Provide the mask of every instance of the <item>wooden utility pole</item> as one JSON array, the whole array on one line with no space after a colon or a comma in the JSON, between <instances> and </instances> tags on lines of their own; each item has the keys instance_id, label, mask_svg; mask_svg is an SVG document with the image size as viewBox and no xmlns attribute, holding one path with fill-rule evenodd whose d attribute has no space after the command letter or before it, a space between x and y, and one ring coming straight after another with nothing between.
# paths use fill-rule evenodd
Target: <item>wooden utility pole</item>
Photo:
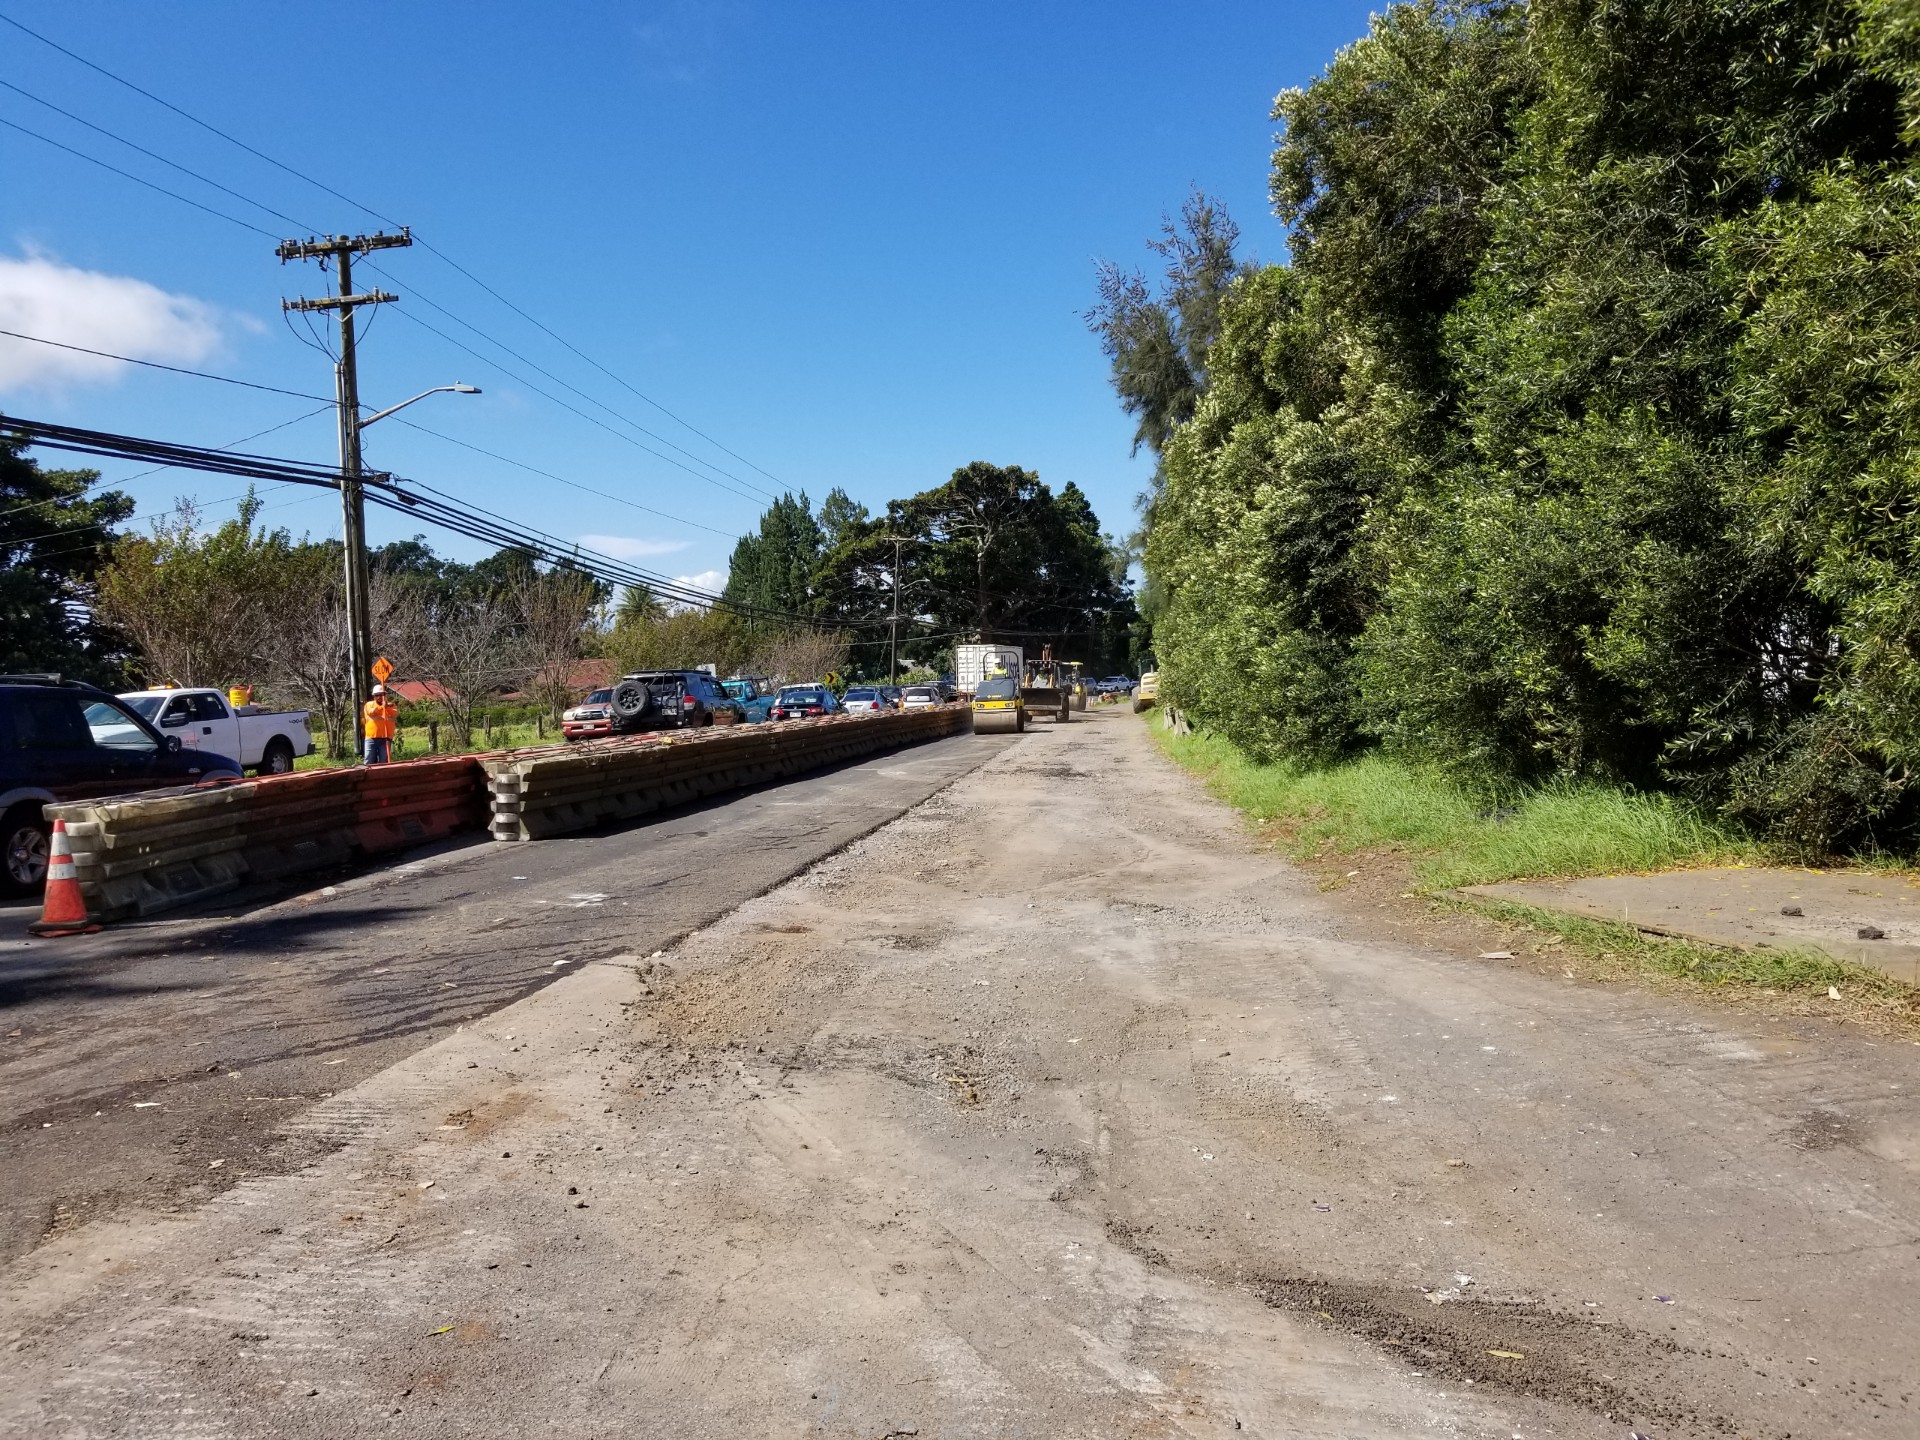
<instances>
[{"instance_id":1,"label":"wooden utility pole","mask_svg":"<svg viewBox=\"0 0 1920 1440\"><path fill-rule=\"evenodd\" d=\"M900 574L902 538L896 535L893 539L894 547L894 559L892 571L893 589L893 603L890 630L890 659L889 684L896 683L898 677L897 654L897 639L900 614Z\"/></svg>"},{"instance_id":2,"label":"wooden utility pole","mask_svg":"<svg viewBox=\"0 0 1920 1440\"><path fill-rule=\"evenodd\" d=\"M338 295L320 299L283 300L283 311L338 311L340 351L336 367L336 389L340 442L346 601L354 726L369 696L373 658L368 596L369 582L365 529L354 313L360 306L397 301L398 296L379 290L353 294L351 268L353 255L412 245L409 229L399 233L285 240L274 252L283 263L297 259L333 259L337 270Z\"/></svg>"}]
</instances>

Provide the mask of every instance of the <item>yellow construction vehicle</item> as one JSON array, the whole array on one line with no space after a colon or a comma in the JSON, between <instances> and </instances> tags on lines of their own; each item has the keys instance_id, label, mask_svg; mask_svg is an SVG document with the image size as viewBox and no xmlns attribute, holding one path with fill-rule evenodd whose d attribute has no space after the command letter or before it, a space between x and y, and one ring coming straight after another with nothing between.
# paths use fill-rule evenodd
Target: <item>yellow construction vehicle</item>
<instances>
[{"instance_id":1,"label":"yellow construction vehicle","mask_svg":"<svg viewBox=\"0 0 1920 1440\"><path fill-rule=\"evenodd\" d=\"M1002 673L988 676L977 684L971 704L974 733L1018 733L1026 728L1027 711L1021 687L1013 676Z\"/></svg>"},{"instance_id":2,"label":"yellow construction vehicle","mask_svg":"<svg viewBox=\"0 0 1920 1440\"><path fill-rule=\"evenodd\" d=\"M1057 723L1068 723L1071 713L1071 689L1062 663L1054 661L1050 645L1043 647L1039 659L1027 663L1021 694L1028 713L1034 716L1052 719Z\"/></svg>"}]
</instances>

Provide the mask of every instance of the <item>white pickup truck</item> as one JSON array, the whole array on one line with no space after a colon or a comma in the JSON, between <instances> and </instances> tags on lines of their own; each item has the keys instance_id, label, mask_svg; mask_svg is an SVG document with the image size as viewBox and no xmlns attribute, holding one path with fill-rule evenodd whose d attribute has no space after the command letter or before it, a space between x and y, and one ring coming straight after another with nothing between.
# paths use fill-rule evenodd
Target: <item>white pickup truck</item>
<instances>
[{"instance_id":1,"label":"white pickup truck","mask_svg":"<svg viewBox=\"0 0 1920 1440\"><path fill-rule=\"evenodd\" d=\"M216 689L183 688L129 692L119 697L165 736L177 736L183 749L199 749L261 774L290 773L296 759L314 751L307 711L277 711L250 705L235 707Z\"/></svg>"}]
</instances>

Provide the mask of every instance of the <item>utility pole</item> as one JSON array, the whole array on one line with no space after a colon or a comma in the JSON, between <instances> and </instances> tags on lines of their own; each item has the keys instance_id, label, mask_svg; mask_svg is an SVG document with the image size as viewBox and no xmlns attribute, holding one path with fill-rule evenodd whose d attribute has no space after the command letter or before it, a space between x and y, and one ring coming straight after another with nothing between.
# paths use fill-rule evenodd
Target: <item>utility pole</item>
<instances>
[{"instance_id":1,"label":"utility pole","mask_svg":"<svg viewBox=\"0 0 1920 1440\"><path fill-rule=\"evenodd\" d=\"M283 264L296 259L333 259L337 270L338 295L322 299L283 300L283 311L338 311L340 352L335 374L340 443L345 576L353 723L357 732L361 711L369 696L373 658L368 595L369 581L366 545L354 315L359 306L394 302L400 297L377 289L361 294L352 293L352 256L411 244L410 228L399 234L347 235L284 241L275 250Z\"/></svg>"},{"instance_id":2,"label":"utility pole","mask_svg":"<svg viewBox=\"0 0 1920 1440\"><path fill-rule=\"evenodd\" d=\"M894 559L892 571L893 587L893 604L890 628L890 659L889 684L895 683L898 677L897 654L897 641L900 612L900 574L902 538L896 535L893 539L894 547Z\"/></svg>"}]
</instances>

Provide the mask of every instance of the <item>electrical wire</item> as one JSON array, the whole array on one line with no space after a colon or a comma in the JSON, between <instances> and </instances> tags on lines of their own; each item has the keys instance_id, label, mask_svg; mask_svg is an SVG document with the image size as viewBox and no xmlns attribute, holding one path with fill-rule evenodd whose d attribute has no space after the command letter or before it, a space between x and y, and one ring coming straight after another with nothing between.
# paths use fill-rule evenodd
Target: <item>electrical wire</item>
<instances>
[{"instance_id":1,"label":"electrical wire","mask_svg":"<svg viewBox=\"0 0 1920 1440\"><path fill-rule=\"evenodd\" d=\"M0 518L26 510L72 503L88 490L104 485L122 486L174 467L162 465L127 476L111 479L101 476L81 486L74 496L25 503L0 510ZM330 404L215 448L229 451L240 445L334 409Z\"/></svg>"},{"instance_id":2,"label":"electrical wire","mask_svg":"<svg viewBox=\"0 0 1920 1440\"><path fill-rule=\"evenodd\" d=\"M626 443L676 467L712 486L755 504L761 503L760 498L702 474L638 441L544 389L415 315L401 311L401 318L428 331L475 359L490 366L529 389Z\"/></svg>"},{"instance_id":3,"label":"electrical wire","mask_svg":"<svg viewBox=\"0 0 1920 1440\"><path fill-rule=\"evenodd\" d=\"M783 619L819 625L820 618L736 603L515 522L417 482L383 472L366 472L360 478L366 501L502 548L517 548L552 564L579 569L616 584L641 587L696 607L726 609L752 618ZM337 469L270 457L183 445L12 417L0 417L0 430L16 432L29 444L57 450L152 461L184 468L337 490L343 477Z\"/></svg>"},{"instance_id":4,"label":"electrical wire","mask_svg":"<svg viewBox=\"0 0 1920 1440\"><path fill-rule=\"evenodd\" d=\"M0 79L0 86L91 130L257 209L298 229L313 231L313 227L164 156L95 123L4 79Z\"/></svg>"},{"instance_id":5,"label":"electrical wire","mask_svg":"<svg viewBox=\"0 0 1920 1440\"><path fill-rule=\"evenodd\" d=\"M891 625L891 616L856 621L796 613L733 601L556 537L454 497L420 481L379 471L361 476L365 501L502 549L516 549L550 565L577 570L610 583L635 588L698 608L726 610L756 620L785 620L822 628L852 630ZM0 429L13 431L37 446L126 458L161 458L178 467L334 490L343 478L337 470L283 459L175 444L11 417L0 417ZM1000 630L995 633L1049 636L1057 632ZM898 638L911 642L940 636L910 635ZM884 643L854 640L855 645Z\"/></svg>"},{"instance_id":6,"label":"electrical wire","mask_svg":"<svg viewBox=\"0 0 1920 1440\"><path fill-rule=\"evenodd\" d=\"M710 462L642 425L552 372L425 295L416 284L404 281L370 260L362 265L396 284L408 284L410 295L570 392L643 434L676 451L680 454L770 501L778 499L775 494ZM646 447L648 453L685 469L685 465Z\"/></svg>"},{"instance_id":7,"label":"electrical wire","mask_svg":"<svg viewBox=\"0 0 1920 1440\"><path fill-rule=\"evenodd\" d=\"M417 422L395 416L397 422L417 431L513 467L660 518L729 538L737 538L734 533L657 510L613 493L592 487L434 430Z\"/></svg>"},{"instance_id":8,"label":"electrical wire","mask_svg":"<svg viewBox=\"0 0 1920 1440\"><path fill-rule=\"evenodd\" d=\"M101 75L128 89L262 161L387 224L399 228L406 228L402 223L355 199L242 140L118 74L39 33L4 13L0 13L0 21L10 26ZM448 265L481 289L498 302L540 330L577 357L594 368L667 417L732 458L753 469L778 485L784 484L780 479L754 462L739 454L691 424L574 345L486 282L473 272L427 240L416 235L415 239L422 247ZM281 219L289 218L256 201L247 198L246 202ZM162 161L189 174L195 173L170 161ZM239 224L247 224L230 216L220 215ZM128 175L139 183L152 184L136 177ZM313 234L317 227L301 226ZM197 206L214 214L221 214L204 206ZM225 186L218 186L216 182L206 181L224 190ZM28 94L28 98L38 100L39 97ZM106 164L95 159L94 164ZM94 159L82 154L81 158ZM194 178L205 179L196 174ZM189 204L198 204L188 199ZM185 201L185 197L174 196ZM232 195L238 192L226 191ZM85 125L91 122L81 121ZM122 141L131 145L131 141Z\"/></svg>"},{"instance_id":9,"label":"electrical wire","mask_svg":"<svg viewBox=\"0 0 1920 1440\"><path fill-rule=\"evenodd\" d=\"M5 126L182 203L271 239L281 239L274 233L185 196L11 120L0 117L0 125Z\"/></svg>"},{"instance_id":10,"label":"electrical wire","mask_svg":"<svg viewBox=\"0 0 1920 1440\"><path fill-rule=\"evenodd\" d=\"M334 403L325 397L201 371L145 360L0 328L0 335L16 339L159 370L297 398Z\"/></svg>"}]
</instances>

